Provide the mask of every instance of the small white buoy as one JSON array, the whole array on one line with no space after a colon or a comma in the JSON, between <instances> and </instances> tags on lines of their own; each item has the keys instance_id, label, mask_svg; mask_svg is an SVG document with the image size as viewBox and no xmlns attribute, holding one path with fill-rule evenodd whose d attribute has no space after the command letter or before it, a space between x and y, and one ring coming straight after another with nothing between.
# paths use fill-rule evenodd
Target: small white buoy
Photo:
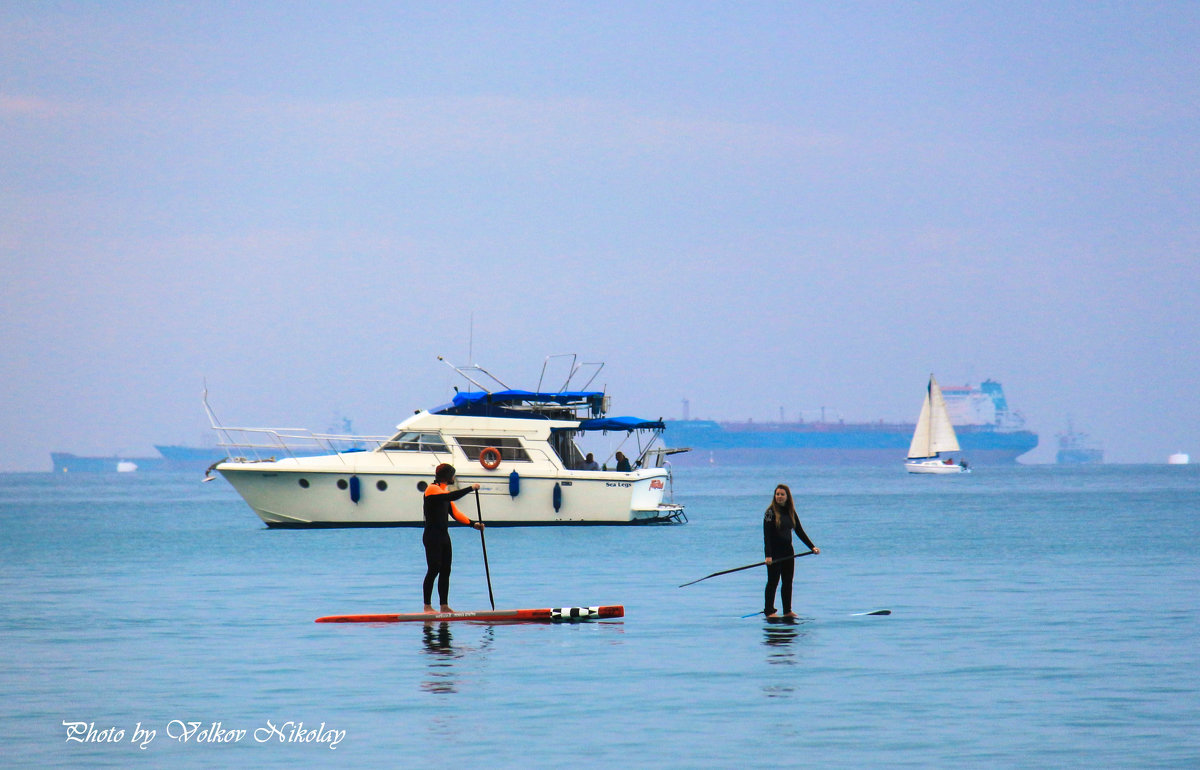
<instances>
[{"instance_id":1,"label":"small white buoy","mask_svg":"<svg viewBox=\"0 0 1200 770\"><path fill-rule=\"evenodd\" d=\"M130 461L120 461L117 465L117 472L125 473L137 471L137 465Z\"/></svg>"},{"instance_id":2,"label":"small white buoy","mask_svg":"<svg viewBox=\"0 0 1200 770\"><path fill-rule=\"evenodd\" d=\"M1190 460L1188 453L1178 452L1168 456L1168 464L1175 465L1184 465L1189 464Z\"/></svg>"}]
</instances>

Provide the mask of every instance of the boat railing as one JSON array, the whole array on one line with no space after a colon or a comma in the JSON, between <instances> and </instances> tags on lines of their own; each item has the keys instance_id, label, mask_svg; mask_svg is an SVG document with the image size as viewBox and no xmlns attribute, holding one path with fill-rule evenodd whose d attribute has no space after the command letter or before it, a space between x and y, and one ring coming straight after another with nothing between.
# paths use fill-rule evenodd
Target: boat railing
<instances>
[{"instance_id":1,"label":"boat railing","mask_svg":"<svg viewBox=\"0 0 1200 770\"><path fill-rule=\"evenodd\" d=\"M346 463L345 454L371 451L383 445L391 437L322 433L315 433L305 428L254 428L215 426L221 438L217 445L226 450L229 460L235 462L259 462L275 459L322 455L336 455Z\"/></svg>"},{"instance_id":2,"label":"boat railing","mask_svg":"<svg viewBox=\"0 0 1200 770\"><path fill-rule=\"evenodd\" d=\"M670 463L666 458L675 454L690 452L692 448L688 447L671 448L664 446L650 447L643 452L638 461L639 466L644 467L669 467Z\"/></svg>"},{"instance_id":3,"label":"boat railing","mask_svg":"<svg viewBox=\"0 0 1200 770\"><path fill-rule=\"evenodd\" d=\"M344 455L376 449L392 438L388 436L367 436L327 433L315 433L305 428L265 428L227 427L221 423L208 401L206 384L203 394L203 405L211 427L219 436L218 446L226 451L228 462L261 462L273 459L296 458L301 456L336 455L345 463Z\"/></svg>"}]
</instances>

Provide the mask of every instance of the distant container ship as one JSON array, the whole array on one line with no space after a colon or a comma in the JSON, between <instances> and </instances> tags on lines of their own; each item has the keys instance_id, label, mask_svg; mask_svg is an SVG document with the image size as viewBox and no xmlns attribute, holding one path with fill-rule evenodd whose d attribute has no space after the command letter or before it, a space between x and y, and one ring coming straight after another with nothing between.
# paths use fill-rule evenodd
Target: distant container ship
<instances>
[{"instance_id":1,"label":"distant container ship","mask_svg":"<svg viewBox=\"0 0 1200 770\"><path fill-rule=\"evenodd\" d=\"M164 469L165 461L162 457L134 457L122 455L102 456L84 456L63 452L51 452L51 458L54 472L116 472L139 471L155 471Z\"/></svg>"},{"instance_id":2,"label":"distant container ship","mask_svg":"<svg viewBox=\"0 0 1200 770\"><path fill-rule=\"evenodd\" d=\"M202 472L213 463L226 457L225 449L215 447L192 447L173 445L155 445L160 456L136 457L120 455L104 456L83 456L65 452L52 452L51 457L54 472L110 472L129 471L144 472L167 471L195 471Z\"/></svg>"},{"instance_id":3,"label":"distant container ship","mask_svg":"<svg viewBox=\"0 0 1200 770\"><path fill-rule=\"evenodd\" d=\"M1104 452L1102 447L1095 442L1086 434L1075 430L1072 422L1068 419L1068 426L1066 431L1058 436L1059 448L1056 454L1056 463L1061 464L1073 465L1096 464L1103 463Z\"/></svg>"},{"instance_id":4,"label":"distant container ship","mask_svg":"<svg viewBox=\"0 0 1200 770\"><path fill-rule=\"evenodd\" d=\"M666 439L671 446L692 448L692 452L674 456L676 465L707 463L734 465L763 464L863 465L887 465L905 458L916 423L855 423L818 421L768 422L726 422L684 419L666 421ZM1011 464L1038 445L1038 435L1025 429L1022 415L1009 409L1000 383L988 379L979 386L946 386L942 389L962 450L962 457L973 465Z\"/></svg>"},{"instance_id":5,"label":"distant container ship","mask_svg":"<svg viewBox=\"0 0 1200 770\"><path fill-rule=\"evenodd\" d=\"M65 452L51 452L52 467L55 472L152 472L157 471L180 472L204 472L215 463L228 458L227 448L216 446L154 445L159 456L141 457L132 457L120 455L104 456L83 456ZM287 448L281 443L261 446L265 454L288 454L295 456L326 454L326 447L298 448ZM350 434L354 431L350 420L342 418L340 428L343 434ZM335 439L334 449L347 447L347 443L336 440L354 438L347 435L330 437ZM335 428L330 428L331 433L337 432Z\"/></svg>"}]
</instances>

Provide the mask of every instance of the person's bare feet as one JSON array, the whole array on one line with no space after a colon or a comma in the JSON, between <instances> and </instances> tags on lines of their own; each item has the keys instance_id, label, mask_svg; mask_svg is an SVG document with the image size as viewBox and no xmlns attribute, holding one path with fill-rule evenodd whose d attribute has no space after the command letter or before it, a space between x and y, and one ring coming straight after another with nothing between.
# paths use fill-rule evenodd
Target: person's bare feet
<instances>
[{"instance_id":1,"label":"person's bare feet","mask_svg":"<svg viewBox=\"0 0 1200 770\"><path fill-rule=\"evenodd\" d=\"M436 610L431 605L425 604L423 612L426 614L436 614Z\"/></svg>"},{"instance_id":2,"label":"person's bare feet","mask_svg":"<svg viewBox=\"0 0 1200 770\"><path fill-rule=\"evenodd\" d=\"M453 609L448 606L450 605L443 604L438 612L443 613L454 613Z\"/></svg>"}]
</instances>

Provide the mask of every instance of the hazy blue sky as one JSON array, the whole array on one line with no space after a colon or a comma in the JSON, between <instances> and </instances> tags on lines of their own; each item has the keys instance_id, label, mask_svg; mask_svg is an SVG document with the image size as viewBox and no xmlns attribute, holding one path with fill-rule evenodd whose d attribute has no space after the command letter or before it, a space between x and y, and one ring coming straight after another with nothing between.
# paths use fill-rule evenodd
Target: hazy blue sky
<instances>
[{"instance_id":1,"label":"hazy blue sky","mask_svg":"<svg viewBox=\"0 0 1200 770\"><path fill-rule=\"evenodd\" d=\"M1104 443L1111 462L1161 462L1176 449L1200 455L1200 227L1200 3L1003 1L969 3L245 3L5 2L0 5L0 363L0 470L48 470L50 452L153 454L152 444L207 441L200 394L206 377L215 410L227 424L326 427L343 414L362 432L385 433L410 411L446 401L455 377L435 356L466 362L474 314L473 358L518 386L533 386L545 355L573 351L608 364L602 375L618 413L679 417L686 397L693 417L770 419L827 409L848 419L915 419L928 372L947 385L998 379L1043 443L1027 460L1049 461L1068 416Z\"/></svg>"}]
</instances>

